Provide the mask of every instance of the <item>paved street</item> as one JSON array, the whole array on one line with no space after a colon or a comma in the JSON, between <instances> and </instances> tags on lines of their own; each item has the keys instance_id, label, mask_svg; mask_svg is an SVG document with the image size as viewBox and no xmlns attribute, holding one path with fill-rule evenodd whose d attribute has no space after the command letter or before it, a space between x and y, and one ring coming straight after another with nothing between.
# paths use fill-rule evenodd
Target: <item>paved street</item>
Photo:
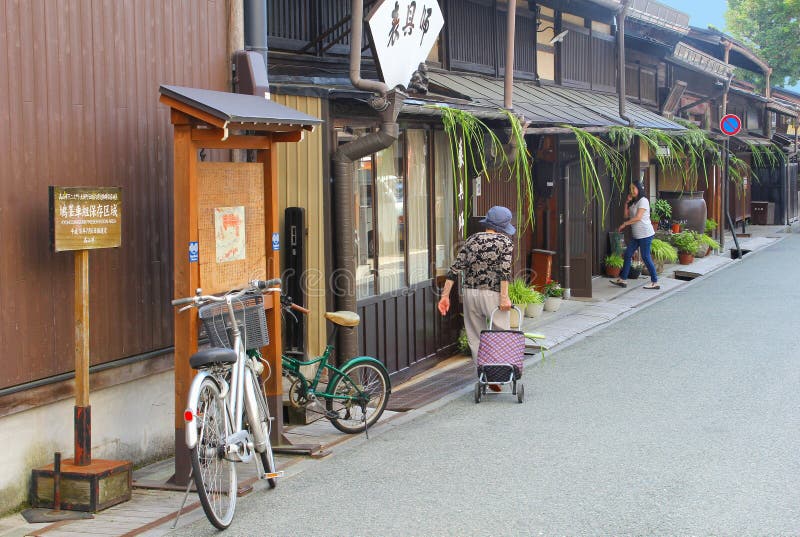
<instances>
[{"instance_id":1,"label":"paved street","mask_svg":"<svg viewBox=\"0 0 800 537\"><path fill-rule=\"evenodd\" d=\"M525 371L526 402L520 406L509 394L490 397L475 406L471 392L463 391L451 400L370 440L347 443L326 460L306 462L302 473L283 480L275 491L258 491L242 499L234 523L225 535L625 535L757 535L799 535L800 431L800 366L798 362L796 322L800 296L796 275L800 236L792 236L711 277L686 285L669 298L595 332ZM203 519L174 535L214 535L218 533Z\"/></svg>"}]
</instances>

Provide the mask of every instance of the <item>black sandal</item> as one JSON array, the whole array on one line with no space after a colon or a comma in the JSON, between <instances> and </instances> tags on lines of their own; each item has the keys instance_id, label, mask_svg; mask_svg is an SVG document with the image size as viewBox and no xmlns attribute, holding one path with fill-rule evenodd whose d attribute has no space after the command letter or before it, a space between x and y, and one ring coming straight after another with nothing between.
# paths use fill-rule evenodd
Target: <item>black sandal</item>
<instances>
[{"instance_id":1,"label":"black sandal","mask_svg":"<svg viewBox=\"0 0 800 537\"><path fill-rule=\"evenodd\" d=\"M610 283L617 286L622 288L626 288L628 286L627 285L624 281L620 280L611 280Z\"/></svg>"}]
</instances>

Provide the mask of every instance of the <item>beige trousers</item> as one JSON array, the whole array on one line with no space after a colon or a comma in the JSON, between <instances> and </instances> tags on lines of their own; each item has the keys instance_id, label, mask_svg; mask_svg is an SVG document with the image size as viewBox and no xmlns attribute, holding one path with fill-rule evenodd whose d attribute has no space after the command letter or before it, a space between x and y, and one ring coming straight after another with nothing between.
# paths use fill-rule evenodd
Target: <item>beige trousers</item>
<instances>
[{"instance_id":1,"label":"beige trousers","mask_svg":"<svg viewBox=\"0 0 800 537\"><path fill-rule=\"evenodd\" d=\"M463 293L464 319L466 332L473 359L477 362L480 335L481 331L487 329L487 323L493 311L499 306L500 298L499 292L489 290L464 288ZM510 311L497 311L494 315L492 329L510 330Z\"/></svg>"}]
</instances>

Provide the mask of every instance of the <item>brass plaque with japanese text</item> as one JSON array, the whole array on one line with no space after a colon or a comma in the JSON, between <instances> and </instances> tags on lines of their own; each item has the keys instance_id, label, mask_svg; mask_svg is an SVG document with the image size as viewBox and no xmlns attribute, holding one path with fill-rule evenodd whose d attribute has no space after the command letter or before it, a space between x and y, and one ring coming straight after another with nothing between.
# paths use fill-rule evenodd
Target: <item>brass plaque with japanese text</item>
<instances>
[{"instance_id":1,"label":"brass plaque with japanese text","mask_svg":"<svg viewBox=\"0 0 800 537\"><path fill-rule=\"evenodd\" d=\"M50 214L50 236L52 248L55 252L119 247L121 242L122 203L120 187L71 187L49 186Z\"/></svg>"}]
</instances>

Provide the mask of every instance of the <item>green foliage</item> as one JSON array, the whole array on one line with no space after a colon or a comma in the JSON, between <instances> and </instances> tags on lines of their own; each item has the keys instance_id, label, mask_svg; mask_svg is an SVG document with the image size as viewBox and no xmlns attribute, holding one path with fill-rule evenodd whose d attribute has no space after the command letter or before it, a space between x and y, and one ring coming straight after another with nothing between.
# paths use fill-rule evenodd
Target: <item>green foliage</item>
<instances>
[{"instance_id":1,"label":"green foliage","mask_svg":"<svg viewBox=\"0 0 800 537\"><path fill-rule=\"evenodd\" d=\"M699 234L692 230L686 230L672 236L672 242L676 249L681 253L694 255L697 251L699 246Z\"/></svg>"},{"instance_id":2,"label":"green foliage","mask_svg":"<svg viewBox=\"0 0 800 537\"><path fill-rule=\"evenodd\" d=\"M536 295L540 294L536 290L529 286L525 279L521 278L517 278L512 281L509 284L508 290L509 298L513 304L527 304L534 303L538 300Z\"/></svg>"},{"instance_id":3,"label":"green foliage","mask_svg":"<svg viewBox=\"0 0 800 537\"><path fill-rule=\"evenodd\" d=\"M559 282L552 280L548 280L544 287L543 292L546 297L563 297L564 291Z\"/></svg>"},{"instance_id":4,"label":"green foliage","mask_svg":"<svg viewBox=\"0 0 800 537\"><path fill-rule=\"evenodd\" d=\"M450 143L454 188L457 206L460 216L462 233L465 239L467 231L466 222L472 212L470 206L470 180L478 174L490 178L489 169L492 165L486 158L487 153L498 156L499 162L493 163L495 168L507 171L511 180L515 182L517 193L517 218L518 240L528 224L534 226L534 200L533 183L531 175L531 157L524 139L525 128L520 122L519 117L508 111L503 109L511 125L511 135L515 143L515 152L510 160L501 141L489 126L469 112L445 106L433 106L442 113L442 121Z\"/></svg>"},{"instance_id":5,"label":"green foliage","mask_svg":"<svg viewBox=\"0 0 800 537\"><path fill-rule=\"evenodd\" d=\"M728 9L725 14L728 31L770 65L773 69L771 83L780 86L794 86L800 77L800 47L795 46L800 40L800 3L796 0L728 0Z\"/></svg>"},{"instance_id":6,"label":"green foliage","mask_svg":"<svg viewBox=\"0 0 800 537\"><path fill-rule=\"evenodd\" d=\"M706 219L705 221L705 225L704 227L705 233L710 235L718 226L717 222L711 219Z\"/></svg>"},{"instance_id":7,"label":"green foliage","mask_svg":"<svg viewBox=\"0 0 800 537\"><path fill-rule=\"evenodd\" d=\"M651 245L651 256L655 261L662 262L672 263L676 262L678 258L676 249L671 245L669 243L659 239L653 239Z\"/></svg>"},{"instance_id":8,"label":"green foliage","mask_svg":"<svg viewBox=\"0 0 800 537\"><path fill-rule=\"evenodd\" d=\"M623 257L615 253L613 253L605 257L604 262L607 267L616 268L621 268L624 263Z\"/></svg>"},{"instance_id":9,"label":"green foliage","mask_svg":"<svg viewBox=\"0 0 800 537\"><path fill-rule=\"evenodd\" d=\"M474 172L481 173L488 177L486 156L487 152L487 142L492 153L500 155L505 159L505 155L500 140L486 124L469 112L453 108L441 106L436 108L441 111L444 128L450 142L452 169L457 208L460 214L464 239L467 232L466 221L471 213L469 192L470 180L474 176Z\"/></svg>"},{"instance_id":10,"label":"green foliage","mask_svg":"<svg viewBox=\"0 0 800 537\"><path fill-rule=\"evenodd\" d=\"M653 204L651 211L651 218L659 221L664 220L669 220L672 215L672 206L667 200L663 199L657 199Z\"/></svg>"},{"instance_id":11,"label":"green foliage","mask_svg":"<svg viewBox=\"0 0 800 537\"><path fill-rule=\"evenodd\" d=\"M469 346L469 343L466 331L463 327L459 332L459 336L457 342L457 347L458 351L462 354L471 354L471 350Z\"/></svg>"},{"instance_id":12,"label":"green foliage","mask_svg":"<svg viewBox=\"0 0 800 537\"><path fill-rule=\"evenodd\" d=\"M569 125L563 125L572 131L576 138L578 146L579 161L581 172L581 186L585 196L587 205L591 200L598 200L598 204L601 208L601 219L605 223L606 211L607 207L596 163L597 158L601 159L612 179L620 191L624 191L627 175L627 160L621 153L597 136L579 128Z\"/></svg>"},{"instance_id":13,"label":"green foliage","mask_svg":"<svg viewBox=\"0 0 800 537\"><path fill-rule=\"evenodd\" d=\"M768 145L759 145L748 142L747 144L752 156L753 168L773 168L782 164L785 159L785 155L781 149L771 143Z\"/></svg>"},{"instance_id":14,"label":"green foliage","mask_svg":"<svg viewBox=\"0 0 800 537\"><path fill-rule=\"evenodd\" d=\"M503 109L511 125L511 136L515 143L515 152L508 166L508 172L515 181L517 201L516 219L518 232L517 236L518 242L528 225L535 226L534 211L534 197L533 182L531 173L532 161L524 136L527 125L523 126L518 116L514 115L511 111ZM522 251L518 246L517 251Z\"/></svg>"},{"instance_id":15,"label":"green foliage","mask_svg":"<svg viewBox=\"0 0 800 537\"><path fill-rule=\"evenodd\" d=\"M698 237L699 242L715 250L720 249L720 244L716 241L710 236L705 234L699 234Z\"/></svg>"}]
</instances>

